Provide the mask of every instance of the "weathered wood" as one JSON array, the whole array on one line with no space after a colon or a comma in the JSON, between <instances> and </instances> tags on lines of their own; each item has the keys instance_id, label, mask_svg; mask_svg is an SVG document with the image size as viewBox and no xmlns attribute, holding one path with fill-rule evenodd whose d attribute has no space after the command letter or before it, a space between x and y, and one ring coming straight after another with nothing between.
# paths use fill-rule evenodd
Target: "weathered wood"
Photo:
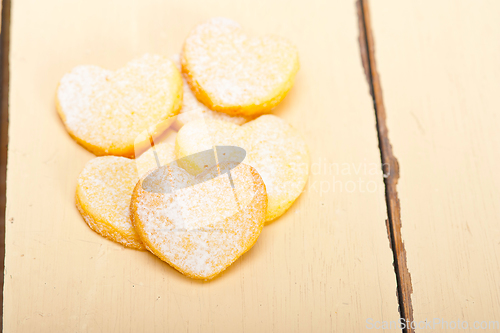
<instances>
[{"instance_id":1,"label":"weathered wood","mask_svg":"<svg viewBox=\"0 0 500 333\"><path fill-rule=\"evenodd\" d=\"M369 4L369 0L360 0L357 2L358 10L358 15L362 18L360 24L360 46L366 77L370 84L377 122L377 130L384 174L385 194L388 215L387 226L388 233L391 240L391 247L393 251L394 261L394 266L397 279L398 289L398 296L401 318L405 319L406 323L411 323L413 320L413 314L411 298L412 288L411 276L408 270L405 246L401 234L401 208L398 196L397 186L400 175L398 160L394 155L389 135L389 131L387 125L387 116L384 104L382 89L380 82L375 55L375 46L371 23ZM403 332L413 332L412 326L402 323Z\"/></svg>"},{"instance_id":2,"label":"weathered wood","mask_svg":"<svg viewBox=\"0 0 500 333\"><path fill-rule=\"evenodd\" d=\"M486 321L493 332L500 331L500 275L500 175L500 125L498 92L500 87L500 3L496 1L436 1L428 0L418 1L379 0L371 2L371 25L375 41L377 66L383 91L387 125L394 153L400 164L400 177L397 190L401 203L401 235L406 249L407 263L413 286L411 297L414 319L417 324L425 320L438 321L432 332L448 331L459 320L472 327L475 321Z\"/></svg>"},{"instance_id":3,"label":"weathered wood","mask_svg":"<svg viewBox=\"0 0 500 333\"><path fill-rule=\"evenodd\" d=\"M399 317L392 255L384 223L387 218L375 121L368 85L363 76L357 41L358 34L355 2L341 1L206 1L43 1L14 1L12 11L9 151L7 185L6 277L4 296L4 331L11 332L103 331L164 332L198 331L203 332L357 332L365 330L367 319L397 321ZM225 16L235 19L254 34L275 33L291 39L299 48L301 67L295 86L275 113L286 119L303 134L310 148L312 173L306 191L285 215L265 228L256 245L218 278L210 282L192 281L148 253L128 250L97 235L85 225L74 205L75 182L86 161L94 157L70 139L54 110L54 94L58 79L77 64L93 64L114 69L147 52L169 55L179 52L184 38L194 25L212 16Z\"/></svg>"}]
</instances>

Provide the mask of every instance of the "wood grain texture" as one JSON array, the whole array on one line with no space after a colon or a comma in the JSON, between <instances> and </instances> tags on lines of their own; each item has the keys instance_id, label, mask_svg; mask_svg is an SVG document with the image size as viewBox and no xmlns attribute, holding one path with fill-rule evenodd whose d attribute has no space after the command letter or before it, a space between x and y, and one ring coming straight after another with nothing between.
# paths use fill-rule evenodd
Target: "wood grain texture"
<instances>
[{"instance_id":1,"label":"wood grain texture","mask_svg":"<svg viewBox=\"0 0 500 333\"><path fill-rule=\"evenodd\" d=\"M408 266L413 285L412 301L415 322L436 318L448 321L466 320L471 327L475 321L500 321L500 175L500 124L498 91L500 87L500 3L496 1L407 1L385 0L370 2L373 34L375 38L377 66L383 91L391 143L400 165L399 196L401 203L402 236L406 249ZM437 325L432 332L446 331L446 325ZM498 325L490 331L500 331Z\"/></svg>"},{"instance_id":2,"label":"wood grain texture","mask_svg":"<svg viewBox=\"0 0 500 333\"><path fill-rule=\"evenodd\" d=\"M7 183L6 277L4 295L4 331L9 332L55 332L59 331L120 332L269 332L359 332L366 328L366 319L395 320L399 317L392 255L385 227L387 217L374 113L359 54L355 3L348 1L272 1L182 1L57 1L43 2L33 0L12 2L9 153ZM299 49L301 65L295 86L276 112L302 132L310 148L312 173L305 192L286 214L265 228L254 248L213 281L201 282L187 279L149 253L128 250L97 235L86 226L74 205L75 182L83 166L93 156L71 140L55 112L54 94L58 79L77 64L94 64L113 69L146 52L170 55L178 52L186 35L194 25L212 16L225 16L235 19L254 34L273 33L288 37Z\"/></svg>"}]
</instances>

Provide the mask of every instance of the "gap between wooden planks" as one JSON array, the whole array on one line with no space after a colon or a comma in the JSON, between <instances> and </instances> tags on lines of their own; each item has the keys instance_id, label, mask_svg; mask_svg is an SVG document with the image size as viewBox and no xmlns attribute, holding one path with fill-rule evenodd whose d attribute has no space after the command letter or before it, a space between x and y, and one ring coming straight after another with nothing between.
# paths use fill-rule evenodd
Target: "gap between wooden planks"
<instances>
[{"instance_id":1,"label":"gap between wooden planks","mask_svg":"<svg viewBox=\"0 0 500 333\"><path fill-rule=\"evenodd\" d=\"M413 322L413 312L411 299L412 289L411 277L408 269L407 262L406 252L401 234L401 208L397 190L397 185L399 178L399 164L397 159L394 155L390 141L386 119L386 115L381 84L378 74L375 57L375 48L371 25L369 5L369 0L358 0L356 3L358 9L360 34L359 38L361 55L366 76L369 83L375 111L380 152L383 165L384 181L386 188L385 192L388 216L387 225L387 230L393 252L395 273L397 278L398 298L401 318L404 318L408 322ZM411 327L403 329L403 332L413 332L415 331Z\"/></svg>"},{"instance_id":2,"label":"gap between wooden planks","mask_svg":"<svg viewBox=\"0 0 500 333\"><path fill-rule=\"evenodd\" d=\"M0 4L0 17L1 21L0 28L0 59L1 63L0 72L1 83L0 92L0 177L0 264L2 268L2 274L0 274L0 286L2 291L0 294L0 303L3 304L3 294L4 276L3 272L5 256L5 219L6 197L6 172L7 156L8 134L8 107L9 85L9 53L10 31L10 0L3 0ZM0 309L0 327L3 327L3 306Z\"/></svg>"}]
</instances>

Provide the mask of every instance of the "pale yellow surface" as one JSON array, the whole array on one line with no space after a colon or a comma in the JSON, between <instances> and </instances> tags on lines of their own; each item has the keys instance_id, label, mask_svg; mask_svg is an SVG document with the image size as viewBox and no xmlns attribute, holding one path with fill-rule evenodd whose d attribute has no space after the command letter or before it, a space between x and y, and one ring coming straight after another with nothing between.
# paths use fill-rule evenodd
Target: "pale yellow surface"
<instances>
[{"instance_id":1,"label":"pale yellow surface","mask_svg":"<svg viewBox=\"0 0 500 333\"><path fill-rule=\"evenodd\" d=\"M36 1L12 1L10 115L6 226L6 259L4 305L4 332L237 332L364 332L366 319L396 320L398 315L395 278L385 224L386 213L373 108L359 55L356 9L353 1L215 1L208 3L204 1ZM113 69L147 52L169 56L178 53L186 36L193 26L213 16L226 16L234 19L255 35L270 33L287 36L298 48L302 65L293 88L275 112L302 133L310 150L311 174L305 191L285 215L264 228L255 246L215 279L206 283L187 278L148 252L128 250L97 235L84 223L74 204L74 192L78 175L87 161L94 157L69 137L55 110L54 91L61 76L78 64L91 64Z\"/></svg>"},{"instance_id":2,"label":"pale yellow surface","mask_svg":"<svg viewBox=\"0 0 500 333\"><path fill-rule=\"evenodd\" d=\"M376 58L384 96L390 138L402 172L398 187L401 204L402 234L406 249L408 266L413 286L412 299L415 321L438 318L449 321L468 321L471 327L475 321L500 321L500 166L500 102L498 98L500 85L500 3L496 1L436 1L428 0L415 2L392 0L370 2L376 51ZM432 332L447 331L439 324ZM499 326L487 332L500 332Z\"/></svg>"}]
</instances>

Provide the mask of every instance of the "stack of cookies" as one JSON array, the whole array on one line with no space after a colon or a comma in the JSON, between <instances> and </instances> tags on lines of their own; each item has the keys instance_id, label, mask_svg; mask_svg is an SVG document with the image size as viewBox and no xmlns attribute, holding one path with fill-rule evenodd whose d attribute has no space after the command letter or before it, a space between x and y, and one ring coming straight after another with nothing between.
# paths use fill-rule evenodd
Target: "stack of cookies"
<instances>
[{"instance_id":1,"label":"stack of cookies","mask_svg":"<svg viewBox=\"0 0 500 333\"><path fill-rule=\"evenodd\" d=\"M170 58L158 55L145 55L114 72L95 66L77 66L60 80L56 96L56 108L69 134L81 145L99 157L88 162L78 178L76 192L76 206L91 229L109 239L130 248L149 251L185 275L197 279L211 279L224 270L254 245L266 223L276 219L286 211L303 191L308 177L309 159L306 145L299 133L283 120L269 113L283 100L292 86L299 67L298 51L285 39L276 36L248 37L236 22L223 18L215 18L195 27L186 39L181 54Z\"/></svg>"}]
</instances>

